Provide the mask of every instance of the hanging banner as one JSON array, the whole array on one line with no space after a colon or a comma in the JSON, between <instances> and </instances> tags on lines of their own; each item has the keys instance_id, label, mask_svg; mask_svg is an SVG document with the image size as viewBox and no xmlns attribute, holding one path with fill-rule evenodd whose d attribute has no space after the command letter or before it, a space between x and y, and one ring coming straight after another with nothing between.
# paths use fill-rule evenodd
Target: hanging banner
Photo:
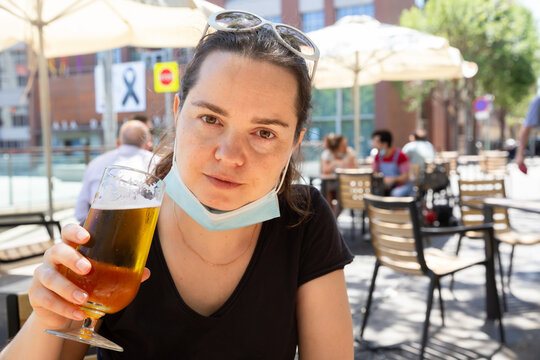
<instances>
[{"instance_id":1,"label":"hanging banner","mask_svg":"<svg viewBox=\"0 0 540 360\"><path fill-rule=\"evenodd\" d=\"M146 87L145 62L129 62L113 64L111 72L112 88L112 97L113 111L118 113L127 112L140 112L146 110ZM96 109L96 113L103 113L105 106L105 92L103 67L100 65L95 67L94 76L95 87Z\"/></svg>"}]
</instances>

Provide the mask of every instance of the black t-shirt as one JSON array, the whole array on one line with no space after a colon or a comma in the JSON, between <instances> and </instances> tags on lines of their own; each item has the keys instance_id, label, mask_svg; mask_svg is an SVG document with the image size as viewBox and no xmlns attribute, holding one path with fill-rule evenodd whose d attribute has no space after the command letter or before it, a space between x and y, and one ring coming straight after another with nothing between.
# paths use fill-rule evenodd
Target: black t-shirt
<instances>
[{"instance_id":1,"label":"black t-shirt","mask_svg":"<svg viewBox=\"0 0 540 360\"><path fill-rule=\"evenodd\" d=\"M311 215L298 226L292 227L300 217L280 200L281 217L264 222L255 250L244 274L230 298L214 313L208 317L200 315L186 305L177 290L167 267L156 230L146 266L151 270L151 277L142 284L136 298L124 310L104 317L99 333L123 347L124 353L98 349L99 359L294 359L298 340L296 317L296 292L301 285L311 280L342 268L354 258L340 235L334 216L326 202L316 189L298 185L296 189L305 194L309 188L311 200Z\"/></svg>"}]
</instances>

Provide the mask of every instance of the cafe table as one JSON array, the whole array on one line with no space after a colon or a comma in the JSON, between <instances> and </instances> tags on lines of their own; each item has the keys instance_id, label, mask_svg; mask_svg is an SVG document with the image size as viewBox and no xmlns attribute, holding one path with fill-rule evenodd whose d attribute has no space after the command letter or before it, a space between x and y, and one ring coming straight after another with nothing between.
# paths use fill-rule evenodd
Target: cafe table
<instances>
[{"instance_id":1,"label":"cafe table","mask_svg":"<svg viewBox=\"0 0 540 360\"><path fill-rule=\"evenodd\" d=\"M493 221L494 208L505 208L540 214L540 201L520 200L504 198L487 197L483 201L483 208L484 222L489 223ZM497 311L501 311L497 304L489 300L496 296L497 292L494 282L489 280L494 279L494 274L486 274L486 278L488 279L486 289L487 293L486 300L486 305L487 317L490 319L496 319ZM486 255L491 257L486 273L494 271L493 258L492 260L495 243L492 238L491 241L486 241Z\"/></svg>"}]
</instances>

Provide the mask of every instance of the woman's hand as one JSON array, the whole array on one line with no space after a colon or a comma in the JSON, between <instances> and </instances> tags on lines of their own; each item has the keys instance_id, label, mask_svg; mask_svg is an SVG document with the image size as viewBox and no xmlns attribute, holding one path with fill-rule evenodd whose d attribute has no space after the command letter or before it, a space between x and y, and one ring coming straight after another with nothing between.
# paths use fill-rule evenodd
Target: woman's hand
<instances>
[{"instance_id":1,"label":"woman's hand","mask_svg":"<svg viewBox=\"0 0 540 360\"><path fill-rule=\"evenodd\" d=\"M77 245L86 243L91 238L85 229L75 224L69 224L62 229L62 243L56 244L45 252L44 261L34 272L34 278L28 292L30 303L34 310L36 318L44 328L58 329L68 326L71 320L83 320L85 315L78 305L84 304L88 298L88 294L67 279L63 274L67 268L80 275L86 275L91 269L91 263L75 249Z\"/></svg>"},{"instance_id":2,"label":"woman's hand","mask_svg":"<svg viewBox=\"0 0 540 360\"><path fill-rule=\"evenodd\" d=\"M83 320L86 316L79 306L85 303L88 299L88 294L70 281L64 275L67 268L80 275L87 275L91 269L91 262L76 250L77 246L86 243L90 237L89 233L81 226L74 224L69 224L62 229L62 243L56 244L45 252L44 261L34 272L34 278L28 292L30 303L33 308L36 319L44 328L57 329L67 327L72 320ZM151 272L145 267L141 281L148 279Z\"/></svg>"}]
</instances>

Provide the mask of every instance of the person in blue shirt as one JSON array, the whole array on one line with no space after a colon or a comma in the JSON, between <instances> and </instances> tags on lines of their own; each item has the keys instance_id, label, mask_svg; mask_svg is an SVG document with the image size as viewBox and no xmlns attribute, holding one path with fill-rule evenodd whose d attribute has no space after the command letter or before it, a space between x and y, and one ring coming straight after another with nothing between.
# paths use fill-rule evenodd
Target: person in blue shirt
<instances>
[{"instance_id":1,"label":"person in blue shirt","mask_svg":"<svg viewBox=\"0 0 540 360\"><path fill-rule=\"evenodd\" d=\"M515 161L522 172L527 173L527 168L524 163L525 155L525 149L527 145L530 134L534 128L540 128L540 97L538 96L530 103L526 117L521 129L519 136L519 142L518 146L516 150Z\"/></svg>"}]
</instances>

